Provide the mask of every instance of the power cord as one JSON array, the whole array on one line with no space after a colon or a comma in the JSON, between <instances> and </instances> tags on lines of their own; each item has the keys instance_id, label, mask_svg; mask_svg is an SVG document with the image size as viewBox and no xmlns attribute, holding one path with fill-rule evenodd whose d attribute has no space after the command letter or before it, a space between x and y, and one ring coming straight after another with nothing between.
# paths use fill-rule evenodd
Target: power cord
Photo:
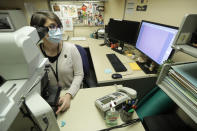
<instances>
[{"instance_id":1,"label":"power cord","mask_svg":"<svg viewBox=\"0 0 197 131\"><path fill-rule=\"evenodd\" d=\"M118 128L122 128L136 123L140 121L140 119L138 118L136 119L134 119L123 124L112 127L100 130L97 131L108 131Z\"/></svg>"}]
</instances>

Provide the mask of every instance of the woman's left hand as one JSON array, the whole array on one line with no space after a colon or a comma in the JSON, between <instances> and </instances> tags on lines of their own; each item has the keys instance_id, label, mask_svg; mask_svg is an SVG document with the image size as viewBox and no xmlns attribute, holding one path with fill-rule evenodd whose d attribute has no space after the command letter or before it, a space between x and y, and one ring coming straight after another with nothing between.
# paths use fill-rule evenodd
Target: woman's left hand
<instances>
[{"instance_id":1,"label":"woman's left hand","mask_svg":"<svg viewBox=\"0 0 197 131\"><path fill-rule=\"evenodd\" d=\"M58 110L56 111L56 115L57 114L66 110L70 107L70 103L72 96L70 94L66 94L65 96L60 97L58 104Z\"/></svg>"}]
</instances>

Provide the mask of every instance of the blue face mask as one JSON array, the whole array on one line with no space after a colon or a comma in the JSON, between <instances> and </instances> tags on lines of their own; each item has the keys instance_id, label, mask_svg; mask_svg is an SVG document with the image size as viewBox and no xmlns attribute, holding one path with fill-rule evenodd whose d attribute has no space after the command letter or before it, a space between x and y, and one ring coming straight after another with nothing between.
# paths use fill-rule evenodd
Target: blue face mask
<instances>
[{"instance_id":1,"label":"blue face mask","mask_svg":"<svg viewBox=\"0 0 197 131\"><path fill-rule=\"evenodd\" d=\"M49 37L46 39L52 43L56 44L60 43L60 42L62 39L62 34L63 34L61 29L59 28L55 29L49 29L48 33Z\"/></svg>"}]
</instances>

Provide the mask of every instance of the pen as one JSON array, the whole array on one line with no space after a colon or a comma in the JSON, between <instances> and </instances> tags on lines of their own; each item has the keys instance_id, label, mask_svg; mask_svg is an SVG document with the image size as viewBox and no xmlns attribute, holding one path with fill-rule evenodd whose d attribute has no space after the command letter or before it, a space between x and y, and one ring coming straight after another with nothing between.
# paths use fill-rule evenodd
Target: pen
<instances>
[{"instance_id":1,"label":"pen","mask_svg":"<svg viewBox=\"0 0 197 131\"><path fill-rule=\"evenodd\" d=\"M136 106L138 101L138 100L137 98L135 102L132 106L132 108L135 109L138 107Z\"/></svg>"},{"instance_id":2,"label":"pen","mask_svg":"<svg viewBox=\"0 0 197 131\"><path fill-rule=\"evenodd\" d=\"M135 106L138 102L138 99L137 98L134 104Z\"/></svg>"},{"instance_id":3,"label":"pen","mask_svg":"<svg viewBox=\"0 0 197 131\"><path fill-rule=\"evenodd\" d=\"M132 108L127 112L130 113L134 112L134 109Z\"/></svg>"},{"instance_id":4,"label":"pen","mask_svg":"<svg viewBox=\"0 0 197 131\"><path fill-rule=\"evenodd\" d=\"M132 100L131 104L134 105L135 104L135 100Z\"/></svg>"}]
</instances>

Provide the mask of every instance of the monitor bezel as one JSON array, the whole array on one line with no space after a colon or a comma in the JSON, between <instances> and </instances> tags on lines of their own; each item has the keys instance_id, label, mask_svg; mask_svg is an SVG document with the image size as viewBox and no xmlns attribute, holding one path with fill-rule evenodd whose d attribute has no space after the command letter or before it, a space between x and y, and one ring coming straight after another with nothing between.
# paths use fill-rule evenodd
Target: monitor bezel
<instances>
[{"instance_id":1,"label":"monitor bezel","mask_svg":"<svg viewBox=\"0 0 197 131\"><path fill-rule=\"evenodd\" d=\"M179 28L175 26L165 24L161 23L154 22L145 20L142 20L140 25L137 38L136 43L137 46L137 43L139 35L142 25L143 21L144 22L157 25L171 28L173 29L177 29L177 33L178 33ZM158 65L159 65L161 64L159 64L154 60L147 55L146 54L136 47L137 50L141 52L139 53L141 53L147 57L148 57L148 59L152 61ZM167 60L171 58L172 58L173 54L174 56L175 50L172 48L172 44L171 46L172 50L170 54L171 55L169 55ZM163 64L166 62L164 61L161 65Z\"/></svg>"}]
</instances>

